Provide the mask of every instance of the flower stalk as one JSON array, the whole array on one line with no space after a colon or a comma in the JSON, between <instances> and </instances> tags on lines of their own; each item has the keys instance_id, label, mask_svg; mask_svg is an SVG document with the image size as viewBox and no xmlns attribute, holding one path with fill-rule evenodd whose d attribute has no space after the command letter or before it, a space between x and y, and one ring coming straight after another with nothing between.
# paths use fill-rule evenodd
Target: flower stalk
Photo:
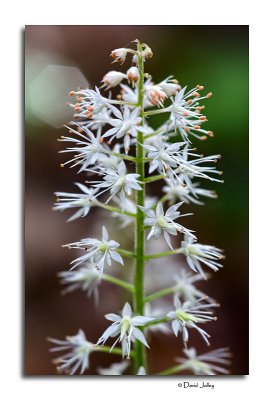
<instances>
[{"instance_id":1,"label":"flower stalk","mask_svg":"<svg viewBox=\"0 0 274 400\"><path fill-rule=\"evenodd\" d=\"M145 234L144 225L144 215L139 206L144 206L145 192L145 179L143 146L144 142L143 133L138 129L136 152L136 173L139 174L140 178L142 190L137 192L136 193L136 198L137 212L136 216L135 251L136 256L134 285L135 289L134 302L135 312L140 315L144 315L144 269L145 261L144 257L145 249L144 232ZM139 41L137 45L138 53L138 60L139 74L140 76L138 86L138 105L140 108L140 115L142 119L142 125L144 121L143 95L144 73L144 64L142 54L142 46ZM146 366L145 355L145 349L142 343L138 341L136 342L135 357L135 361L137 372L141 366Z\"/></svg>"},{"instance_id":2,"label":"flower stalk","mask_svg":"<svg viewBox=\"0 0 274 400\"><path fill-rule=\"evenodd\" d=\"M216 198L215 192L200 187L196 179L223 182L214 176L223 174L213 166L219 159L219 155L205 156L195 153L196 149L191 143L192 138L204 140L214 134L202 127L206 121L200 101L211 97L211 93L201 97L200 93L204 88L200 85L187 91L187 85L182 89L178 81L170 75L156 85L149 74L144 72L144 63L154 54L148 45L135 40L137 49L121 48L112 51L111 56L115 62L122 64L131 56L132 65L126 72L110 71L104 75L101 88L73 90L70 95L76 97L76 104L69 105L74 109L74 121L70 121L69 135L61 137L60 142L66 142L71 146L60 152L68 154L74 153L73 158L61 164L62 168L67 165L93 176L93 180L75 183L77 189L72 193L56 192L55 210L64 211L74 210L67 222L90 215L92 209L97 207L109 212L109 216L121 222L118 232L134 223L134 250L122 248L112 235L114 230L108 231L108 226L102 226L101 234L95 230L92 235L62 246L80 253L70 264L70 270L60 272L61 284L66 286L62 293L67 294L79 289L95 299L95 305L99 304L99 290L104 290L104 281L126 291L127 300L117 313L107 313L104 318L111 323L94 344L89 342L81 328L75 336L66 336L65 340L49 339L54 346L50 351L68 351L64 355L54 360L60 373L83 374L89 367L89 360L93 352L113 353L122 357L121 362L112 364L109 368L96 368L100 375L121 375L128 367L132 357L136 375L149 375L151 371L146 359L152 337L151 332L181 335L186 358L178 359L180 364L162 371L157 375L172 375L188 369L195 374L229 373L222 365L228 364L229 352L225 347L198 356L196 349L186 347L194 329L208 346L210 336L202 325L215 320L212 309L220 305L194 285L209 276L204 270L205 267L217 272L222 266L221 261L224 257L222 251L215 246L200 244L194 231L185 227L182 221L189 213L180 213L187 203L202 205L199 197ZM174 285L167 284L165 272L169 273L169 264L164 264L160 258L174 256L185 258L185 264L177 263L181 273L174 277ZM134 263L133 283L114 276L112 269L115 263L122 271ZM144 267L157 259L158 278L149 280L148 296L144 289L144 275L152 270ZM146 185L162 182L166 185L161 188L163 195L152 197L146 196ZM163 113L167 116L166 122L154 129L149 126L149 116L156 116ZM113 93L102 97L101 89L109 90L119 86L121 91L114 100ZM156 253L149 247L151 240L164 239ZM183 235L180 247L175 249L173 237ZM113 341L112 346L105 346L109 341ZM164 304L157 310L157 303Z\"/></svg>"}]
</instances>

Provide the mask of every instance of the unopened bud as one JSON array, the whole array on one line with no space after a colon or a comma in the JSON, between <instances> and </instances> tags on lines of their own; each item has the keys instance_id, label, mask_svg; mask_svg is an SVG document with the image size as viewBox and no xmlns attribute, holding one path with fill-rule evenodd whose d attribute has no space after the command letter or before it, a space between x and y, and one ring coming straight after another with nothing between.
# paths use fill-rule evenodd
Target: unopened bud
<instances>
[{"instance_id":1,"label":"unopened bud","mask_svg":"<svg viewBox=\"0 0 274 400\"><path fill-rule=\"evenodd\" d=\"M104 88L105 86L106 88L107 89L112 88L116 86L121 83L121 82L126 76L126 75L118 71L110 71L104 76L102 80Z\"/></svg>"},{"instance_id":2,"label":"unopened bud","mask_svg":"<svg viewBox=\"0 0 274 400\"><path fill-rule=\"evenodd\" d=\"M133 87L138 80L139 80L140 76L139 71L137 67L133 66L134 67L129 68L127 72L127 77L128 81L132 83L133 85Z\"/></svg>"}]
</instances>

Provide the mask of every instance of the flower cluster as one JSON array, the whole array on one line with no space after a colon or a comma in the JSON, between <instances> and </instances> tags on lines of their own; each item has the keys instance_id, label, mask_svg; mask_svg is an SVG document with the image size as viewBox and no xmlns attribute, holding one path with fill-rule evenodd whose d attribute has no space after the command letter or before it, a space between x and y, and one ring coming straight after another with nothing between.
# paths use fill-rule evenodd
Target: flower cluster
<instances>
[{"instance_id":1,"label":"flower cluster","mask_svg":"<svg viewBox=\"0 0 274 400\"><path fill-rule=\"evenodd\" d=\"M134 249L123 249L117 241L110 238L107 228L103 225L101 238L96 234L62 246L80 252L70 263L72 269L59 273L65 294L81 288L89 296L94 293L96 305L99 304L98 290L104 291L104 281L126 290L131 297L124 304L120 313L109 312L104 317L111 323L93 344L87 340L82 330L64 340L48 339L56 345L50 351L68 351L65 355L54 360L58 367L58 371L74 375L78 370L81 374L88 370L90 354L95 351L121 355L122 360L107 367L96 367L99 375L119 375L133 371L132 359L135 375L148 375L152 372L146 362L145 351L150 348L150 338L155 334L175 335L184 345L185 358L177 359L179 364L159 373L160 375L187 370L195 374L229 373L222 365L227 365L230 354L226 348L215 350L199 356L195 349L187 347L193 331L197 331L208 346L210 337L204 325L217 320L212 310L220 305L196 286L209 276L204 267L217 272L222 266L223 253L219 248L199 243L196 232L184 226L184 217L193 214L181 212L187 204L203 205L201 198L217 198L215 191L201 187L201 182L224 182L218 177L223 173L215 168L221 155L204 156L198 153L192 144L193 139L203 140L213 137L213 133L204 127L207 120L202 102L213 96L210 92L202 95L204 88L200 84L189 90L171 75L156 84L150 74L144 72L144 65L153 55L149 46L135 40L136 48L117 48L110 53L114 63L123 64L130 58L131 66L124 72L112 70L103 75L100 87L74 90L69 93L76 100L70 104L74 111L73 121L67 125L68 133L59 140L69 146L59 152L71 156L60 165L76 169L78 173L85 173L89 179L76 184L79 193L56 192L55 210L62 211L73 209L74 213L69 217L68 222L90 215L91 208L100 208L119 220L117 234L124 229L124 237L128 236L127 227L135 221ZM145 261L174 255L185 260L180 265L181 272L175 276L173 285L145 295L144 285ZM116 277L112 270L113 261L127 268L126 257L135 262L134 283ZM161 198L146 196L146 188L149 183L163 180ZM160 241L162 236L164 248L158 253L147 254L146 242ZM155 127L150 126L151 119L160 114L167 116L166 121ZM162 300L166 296L165 306L151 306L155 299ZM170 269L167 262L164 269Z\"/></svg>"}]
</instances>

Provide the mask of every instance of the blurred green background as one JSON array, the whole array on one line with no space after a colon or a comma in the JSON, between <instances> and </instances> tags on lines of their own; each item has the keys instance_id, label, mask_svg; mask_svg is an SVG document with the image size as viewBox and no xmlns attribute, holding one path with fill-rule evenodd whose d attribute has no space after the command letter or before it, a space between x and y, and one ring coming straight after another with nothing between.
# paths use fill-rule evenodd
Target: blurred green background
<instances>
[{"instance_id":1,"label":"blurred green background","mask_svg":"<svg viewBox=\"0 0 274 400\"><path fill-rule=\"evenodd\" d=\"M98 85L105 73L113 69L124 70L129 64L123 66L111 65L110 53L114 48L123 47L136 38L146 43L153 49L154 57L145 64L146 71L152 74L155 83L172 74L184 86L204 85L206 91L213 91L213 97L206 102L205 114L208 119L207 128L214 132L215 137L206 141L193 141L200 152L206 155L220 153L222 158L218 166L224 173L225 184L203 185L208 188L214 188L219 196L217 200L207 200L205 206L186 206L186 210L196 214L187 221L187 227L196 230L200 243L213 244L225 250L226 257L223 268L201 287L221 303L217 323L208 325L212 348L229 345L234 355L231 373L239 375L248 374L248 26L27 26L25 31L26 91L26 137L25 141L26 181L26 205L25 300L25 357L23 369L27 375L54 375L55 371L45 338L49 336L61 338L68 334L75 334L80 327L85 330L89 339L95 341L106 325L102 314L120 309L124 300L118 290L104 283L100 290L102 302L99 310L95 309L92 299L86 299L83 293L75 292L64 297L60 295L60 288L56 275L58 271L67 269L73 255L60 248L60 244L77 240L93 232L97 233L107 215L97 211L85 219L78 220L70 224L64 223L69 214L58 214L51 210L55 191L73 191L73 181L84 181L85 177L77 175L75 170L58 168L64 157L57 152L63 148L56 140L66 130L61 126L71 118L66 103L69 91L88 82L91 86ZM172 357L181 355L182 343L171 336L153 335L152 342L151 370L155 372L173 365ZM105 365L118 359L114 356L95 355L88 374L96 373L94 364ZM208 350L195 334L193 344L201 351ZM157 194L159 187L155 184L151 192Z\"/></svg>"}]
</instances>

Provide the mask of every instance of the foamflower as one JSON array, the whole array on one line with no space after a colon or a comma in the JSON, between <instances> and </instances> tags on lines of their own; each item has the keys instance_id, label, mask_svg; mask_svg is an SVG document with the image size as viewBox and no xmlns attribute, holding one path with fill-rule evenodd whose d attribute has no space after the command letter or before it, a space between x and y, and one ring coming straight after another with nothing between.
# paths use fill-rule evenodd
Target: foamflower
<instances>
[{"instance_id":1,"label":"foamflower","mask_svg":"<svg viewBox=\"0 0 274 400\"><path fill-rule=\"evenodd\" d=\"M209 310L213 307L217 307L217 304L200 304L203 299L199 299L196 303L185 302L182 304L177 296L174 296L174 306L175 310L168 313L166 317L169 317L172 322L172 328L175 336L178 336L178 333L181 332L184 343L188 343L189 335L188 329L193 328L198 331L207 344L208 345L210 344L208 339L210 335L196 324L202 323L214 320L217 318L212 316L213 312Z\"/></svg>"},{"instance_id":2,"label":"foamflower","mask_svg":"<svg viewBox=\"0 0 274 400\"><path fill-rule=\"evenodd\" d=\"M177 235L177 232L183 232L190 236L194 236L188 229L177 223L173 221L181 216L192 215L188 214L181 215L178 209L183 203L179 203L168 208L166 212L164 212L162 204L159 202L157 206L155 211L152 209L140 206L139 207L144 213L146 217L145 220L145 225L152 227L148 236L147 237L148 241L151 237L159 238L162 232L167 243L170 248L173 249L170 239L169 235Z\"/></svg>"},{"instance_id":3,"label":"foamflower","mask_svg":"<svg viewBox=\"0 0 274 400\"><path fill-rule=\"evenodd\" d=\"M211 303L215 303L215 300L211 298L204 293L195 286L194 283L199 282L203 280L208 277L208 275L194 274L182 268L179 275L174 275L174 279L176 283L174 288L174 292L179 298L182 297L186 301L190 303L194 303L201 298L204 298L205 301Z\"/></svg>"},{"instance_id":4,"label":"foamflower","mask_svg":"<svg viewBox=\"0 0 274 400\"><path fill-rule=\"evenodd\" d=\"M136 127L143 119L139 116L140 108L135 108L132 112L128 107L124 107L123 113L117 108L109 104L109 107L113 113L116 118L110 119L109 124L114 126L108 130L103 134L103 138L110 137L109 143L115 138L117 139L124 138L124 143L125 151L127 154L129 149L130 143L130 137L137 137L137 131Z\"/></svg>"},{"instance_id":5,"label":"foamflower","mask_svg":"<svg viewBox=\"0 0 274 400\"><path fill-rule=\"evenodd\" d=\"M69 132L72 133L77 137L62 136L58 141L73 143L77 147L69 147L65 150L60 151L60 153L76 153L72 159L65 162L60 165L63 167L68 164L72 164L70 166L71 168L80 165L79 173L81 172L96 162L100 154L104 152L104 148L101 143L100 137L95 137L91 130L84 126L83 125L82 129L85 134L79 132L71 127Z\"/></svg>"},{"instance_id":6,"label":"foamflower","mask_svg":"<svg viewBox=\"0 0 274 400\"><path fill-rule=\"evenodd\" d=\"M66 221L69 222L81 217L85 217L89 212L92 206L96 205L96 200L94 196L97 193L98 189L90 188L80 183L75 183L75 185L83 192L80 193L55 192L57 199L53 209L63 212L65 210L76 208L80 208Z\"/></svg>"},{"instance_id":7,"label":"foamflower","mask_svg":"<svg viewBox=\"0 0 274 400\"><path fill-rule=\"evenodd\" d=\"M219 261L224 258L223 253L222 255L222 250L213 246L208 245L204 245L197 243L196 239L192 237L185 235L184 240L181 244L180 250L186 257L187 262L189 266L193 271L202 275L205 279L206 277L203 271L202 264L206 265L208 267L214 271L218 271L222 266Z\"/></svg>"},{"instance_id":8,"label":"foamflower","mask_svg":"<svg viewBox=\"0 0 274 400\"><path fill-rule=\"evenodd\" d=\"M57 364L57 368L58 372L68 373L70 375L74 375L78 369L82 375L89 367L89 357L92 352L96 349L96 345L92 344L91 342L87 341L85 334L82 330L79 330L77 334L73 336L67 336L64 340L60 340L52 338L47 339L56 346L50 349L51 352L61 351L68 350L69 352L64 355L53 360L54 363Z\"/></svg>"},{"instance_id":9,"label":"foamflower","mask_svg":"<svg viewBox=\"0 0 274 400\"><path fill-rule=\"evenodd\" d=\"M232 356L228 348L221 348L199 355L198 356L197 352L195 348L191 348L187 349L183 349L186 358L177 358L177 362L181 364L183 368L192 371L196 375L208 375L225 374L229 374L229 369L222 367L230 365L230 360Z\"/></svg>"},{"instance_id":10,"label":"foamflower","mask_svg":"<svg viewBox=\"0 0 274 400\"><path fill-rule=\"evenodd\" d=\"M80 289L86 292L89 298L94 291L95 293L95 298L98 298L97 287L100 279L100 275L97 268L87 263L80 268L76 270L70 271L62 271L57 274L61 279L60 283L68 286L61 293L64 294L71 292L75 290Z\"/></svg>"},{"instance_id":11,"label":"foamflower","mask_svg":"<svg viewBox=\"0 0 274 400\"><path fill-rule=\"evenodd\" d=\"M105 318L113 323L106 330L98 340L97 344L104 344L110 337L114 337L118 336L112 347L112 348L119 342L121 342L123 358L124 357L130 358L131 342L135 342L135 340L138 340L147 347L149 346L144 335L138 326L142 326L151 321L155 319L143 316L132 316L132 310L130 304L126 303L123 308L121 316L113 313L105 315Z\"/></svg>"},{"instance_id":12,"label":"foamflower","mask_svg":"<svg viewBox=\"0 0 274 400\"><path fill-rule=\"evenodd\" d=\"M104 268L106 262L110 267L111 263L111 259L123 265L123 260L119 253L115 250L121 245L113 240L109 240L108 230L103 226L102 229L102 239L89 238L81 239L81 241L68 244L64 245L63 247L85 250L86 254L77 258L71 262L72 266L71 269L75 268L81 264L88 260L92 260L93 264L99 271L102 276Z\"/></svg>"},{"instance_id":13,"label":"foamflower","mask_svg":"<svg viewBox=\"0 0 274 400\"><path fill-rule=\"evenodd\" d=\"M110 199L116 195L119 196L122 207L126 206L126 197L131 195L133 190L143 190L139 184L137 179L139 176L139 174L133 173L128 174L126 166L123 160L115 167L110 167L106 169L100 167L100 172L103 177L103 181L100 181L94 184L95 188L99 189L104 188L96 196L100 195L106 192L106 191L110 191L111 195L106 202L107 204Z\"/></svg>"}]
</instances>

